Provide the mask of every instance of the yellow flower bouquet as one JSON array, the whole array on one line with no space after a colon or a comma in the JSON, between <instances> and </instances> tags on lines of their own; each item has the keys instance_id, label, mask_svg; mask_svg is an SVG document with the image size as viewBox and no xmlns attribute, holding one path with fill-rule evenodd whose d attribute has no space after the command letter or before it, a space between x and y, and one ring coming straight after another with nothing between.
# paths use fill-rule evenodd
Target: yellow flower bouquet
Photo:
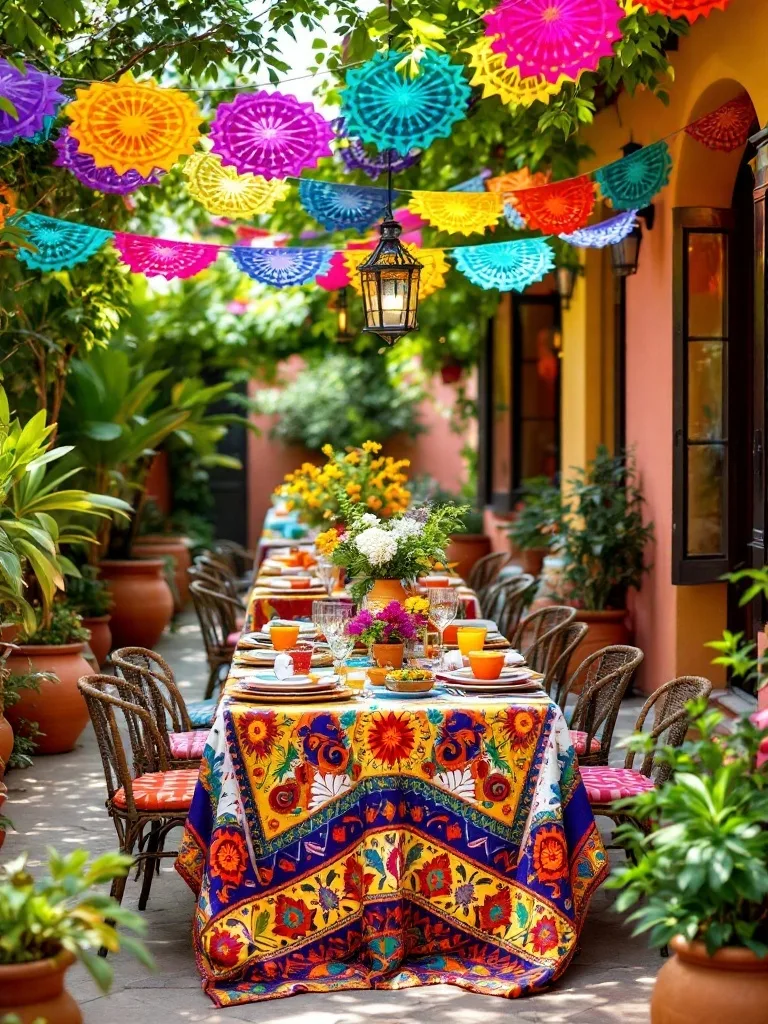
<instances>
[{"instance_id":1,"label":"yellow flower bouquet","mask_svg":"<svg viewBox=\"0 0 768 1024\"><path fill-rule=\"evenodd\" d=\"M408 479L406 471L410 464L408 459L398 460L380 455L382 446L378 442L366 441L361 447L335 451L331 445L325 445L322 450L327 462L320 466L305 462L295 471L286 475L283 482L275 492L285 499L288 508L297 510L303 521L312 526L340 521L341 513L338 496L343 492L350 502L376 514L380 518L387 518L405 511L408 507L411 495L406 486Z\"/></svg>"}]
</instances>

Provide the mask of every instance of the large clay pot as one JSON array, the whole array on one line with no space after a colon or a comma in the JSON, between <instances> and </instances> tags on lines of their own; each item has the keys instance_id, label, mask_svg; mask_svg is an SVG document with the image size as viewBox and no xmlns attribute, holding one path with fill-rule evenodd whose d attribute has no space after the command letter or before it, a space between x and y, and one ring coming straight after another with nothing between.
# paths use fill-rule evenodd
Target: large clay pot
<instances>
[{"instance_id":1,"label":"large clay pot","mask_svg":"<svg viewBox=\"0 0 768 1024\"><path fill-rule=\"evenodd\" d=\"M371 649L372 654L377 665L381 668L389 668L398 669L402 667L404 655L404 643L390 644L377 644L373 643Z\"/></svg>"},{"instance_id":2,"label":"large clay pot","mask_svg":"<svg viewBox=\"0 0 768 1024\"><path fill-rule=\"evenodd\" d=\"M56 680L41 680L38 691L27 689L21 691L19 700L7 710L7 719L18 732L21 719L37 723L42 735L35 739L38 754L57 754L73 750L89 719L87 707L77 687L77 681L83 676L93 674L93 669L83 656L85 646L82 642L62 645L23 645L9 656L7 666L12 674L22 675L32 672L48 672L55 676Z\"/></svg>"},{"instance_id":3,"label":"large clay pot","mask_svg":"<svg viewBox=\"0 0 768 1024\"><path fill-rule=\"evenodd\" d=\"M607 646L614 645L625 645L631 642L631 633L628 622L628 614L626 610L587 611L579 609L576 614L575 621L587 623L589 628L587 633L574 652L570 661L570 669L574 670L587 656Z\"/></svg>"},{"instance_id":4,"label":"large clay pot","mask_svg":"<svg viewBox=\"0 0 768 1024\"><path fill-rule=\"evenodd\" d=\"M174 561L174 575L178 601L175 611L182 611L189 599L189 579L187 570L191 567L192 562L189 543L186 537L168 535L156 534L140 537L132 546L132 555L141 558L154 558L166 556L172 557Z\"/></svg>"},{"instance_id":5,"label":"large clay pot","mask_svg":"<svg viewBox=\"0 0 768 1024\"><path fill-rule=\"evenodd\" d=\"M549 550L545 548L531 549L520 549L519 558L523 572L538 577L541 572L544 558Z\"/></svg>"},{"instance_id":6,"label":"large clay pot","mask_svg":"<svg viewBox=\"0 0 768 1024\"><path fill-rule=\"evenodd\" d=\"M372 601L389 603L393 601L403 602L407 599L407 594L400 580L390 579L381 579L374 581L373 587L367 596Z\"/></svg>"},{"instance_id":7,"label":"large clay pot","mask_svg":"<svg viewBox=\"0 0 768 1024\"><path fill-rule=\"evenodd\" d=\"M112 646L112 635L110 627L111 614L93 617L83 619L83 626L89 630L91 635L89 645L99 666L105 662Z\"/></svg>"},{"instance_id":8,"label":"large clay pot","mask_svg":"<svg viewBox=\"0 0 768 1024\"><path fill-rule=\"evenodd\" d=\"M164 577L164 562L160 559L138 559L134 560L107 560L100 563L101 577L106 581L113 600L111 624L113 647L138 646L152 649L172 617L174 604L171 591Z\"/></svg>"},{"instance_id":9,"label":"large clay pot","mask_svg":"<svg viewBox=\"0 0 768 1024\"><path fill-rule=\"evenodd\" d=\"M65 950L55 957L27 963L0 966L0 1012L3 1016L15 1014L22 1024L33 1024L38 1020L44 1020L52 1024L82 1024L83 1017L77 1004L64 987L64 973L74 962L74 956Z\"/></svg>"},{"instance_id":10,"label":"large clay pot","mask_svg":"<svg viewBox=\"0 0 768 1024\"><path fill-rule=\"evenodd\" d=\"M2 815L3 807L7 797L7 788L4 783L0 780L0 815ZM0 825L0 850L4 843L6 835L6 830Z\"/></svg>"},{"instance_id":11,"label":"large clay pot","mask_svg":"<svg viewBox=\"0 0 768 1024\"><path fill-rule=\"evenodd\" d=\"M0 780L3 778L8 760L12 752L14 740L14 736L12 727L4 715L3 711L0 711Z\"/></svg>"},{"instance_id":12,"label":"large clay pot","mask_svg":"<svg viewBox=\"0 0 768 1024\"><path fill-rule=\"evenodd\" d=\"M491 552L491 538L485 534L452 534L446 552L449 563L457 563L455 570L463 579L467 580L473 567L478 560Z\"/></svg>"},{"instance_id":13,"label":"large clay pot","mask_svg":"<svg viewBox=\"0 0 768 1024\"><path fill-rule=\"evenodd\" d=\"M741 1024L764 1024L768 1016L768 957L759 958L747 948L726 947L709 957L703 942L689 942L679 935L670 944L675 955L668 960L657 975L651 1002L651 1024L724 1024L730 1022Z\"/></svg>"}]
</instances>

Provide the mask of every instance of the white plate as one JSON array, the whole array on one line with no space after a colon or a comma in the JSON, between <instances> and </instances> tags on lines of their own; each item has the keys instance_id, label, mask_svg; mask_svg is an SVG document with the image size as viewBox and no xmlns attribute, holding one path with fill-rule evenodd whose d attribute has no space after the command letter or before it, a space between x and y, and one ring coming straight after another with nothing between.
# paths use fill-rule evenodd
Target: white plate
<instances>
[{"instance_id":1,"label":"white plate","mask_svg":"<svg viewBox=\"0 0 768 1024\"><path fill-rule=\"evenodd\" d=\"M294 591L298 594L320 590L325 594L325 589L322 584L322 581L315 577L299 576L293 574L289 577L267 577L262 580L258 581L257 585L270 589ZM304 580L309 580L309 586L299 587L292 586L292 582L299 579Z\"/></svg>"},{"instance_id":2,"label":"white plate","mask_svg":"<svg viewBox=\"0 0 768 1024\"><path fill-rule=\"evenodd\" d=\"M504 669L499 677L494 680L481 679L475 676L469 667L458 670L437 673L439 679L459 684L481 684L489 688L504 683L528 681L530 677L529 670L522 671L514 668Z\"/></svg>"}]
</instances>

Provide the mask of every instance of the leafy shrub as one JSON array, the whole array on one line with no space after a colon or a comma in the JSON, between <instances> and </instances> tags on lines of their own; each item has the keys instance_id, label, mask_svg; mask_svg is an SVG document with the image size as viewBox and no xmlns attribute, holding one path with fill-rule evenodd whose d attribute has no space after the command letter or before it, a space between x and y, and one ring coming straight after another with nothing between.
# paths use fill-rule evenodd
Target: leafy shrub
<instances>
[{"instance_id":1,"label":"leafy shrub","mask_svg":"<svg viewBox=\"0 0 768 1024\"><path fill-rule=\"evenodd\" d=\"M89 630L82 626L82 616L72 607L64 603L58 603L53 606L49 624L45 627L41 626L31 633L20 636L16 642L21 645L62 645L87 641L90 636Z\"/></svg>"},{"instance_id":2,"label":"leafy shrub","mask_svg":"<svg viewBox=\"0 0 768 1024\"><path fill-rule=\"evenodd\" d=\"M112 604L112 599L105 581L99 578L97 566L83 565L80 570L80 577L72 576L68 578L66 589L66 603L84 618L94 618L109 614Z\"/></svg>"}]
</instances>

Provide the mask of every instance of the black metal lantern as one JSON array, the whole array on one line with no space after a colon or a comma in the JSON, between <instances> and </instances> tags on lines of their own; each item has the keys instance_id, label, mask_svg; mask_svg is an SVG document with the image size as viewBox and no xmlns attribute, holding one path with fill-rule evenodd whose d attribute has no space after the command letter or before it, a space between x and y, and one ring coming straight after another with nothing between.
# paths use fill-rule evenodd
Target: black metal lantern
<instances>
[{"instance_id":1,"label":"black metal lantern","mask_svg":"<svg viewBox=\"0 0 768 1024\"><path fill-rule=\"evenodd\" d=\"M579 271L578 267L571 265L563 265L556 268L556 276L557 288L561 303L561 307L565 310L569 309L576 281Z\"/></svg>"},{"instance_id":2,"label":"black metal lantern","mask_svg":"<svg viewBox=\"0 0 768 1024\"><path fill-rule=\"evenodd\" d=\"M337 318L336 342L340 343L347 343L353 340L354 335L349 328L349 316L347 292L347 288L345 287L338 290L332 304L332 308L336 312Z\"/></svg>"},{"instance_id":3,"label":"black metal lantern","mask_svg":"<svg viewBox=\"0 0 768 1024\"><path fill-rule=\"evenodd\" d=\"M614 274L618 277L626 277L636 274L638 267L639 255L642 239L642 229L638 223L623 240L611 245L611 261Z\"/></svg>"},{"instance_id":4,"label":"black metal lantern","mask_svg":"<svg viewBox=\"0 0 768 1024\"><path fill-rule=\"evenodd\" d=\"M364 314L363 332L376 334L389 344L393 344L401 337L417 328L417 314L420 273L423 265L409 253L399 240L401 227L389 210L380 228L380 241L371 256L359 266L361 279Z\"/></svg>"}]
</instances>

